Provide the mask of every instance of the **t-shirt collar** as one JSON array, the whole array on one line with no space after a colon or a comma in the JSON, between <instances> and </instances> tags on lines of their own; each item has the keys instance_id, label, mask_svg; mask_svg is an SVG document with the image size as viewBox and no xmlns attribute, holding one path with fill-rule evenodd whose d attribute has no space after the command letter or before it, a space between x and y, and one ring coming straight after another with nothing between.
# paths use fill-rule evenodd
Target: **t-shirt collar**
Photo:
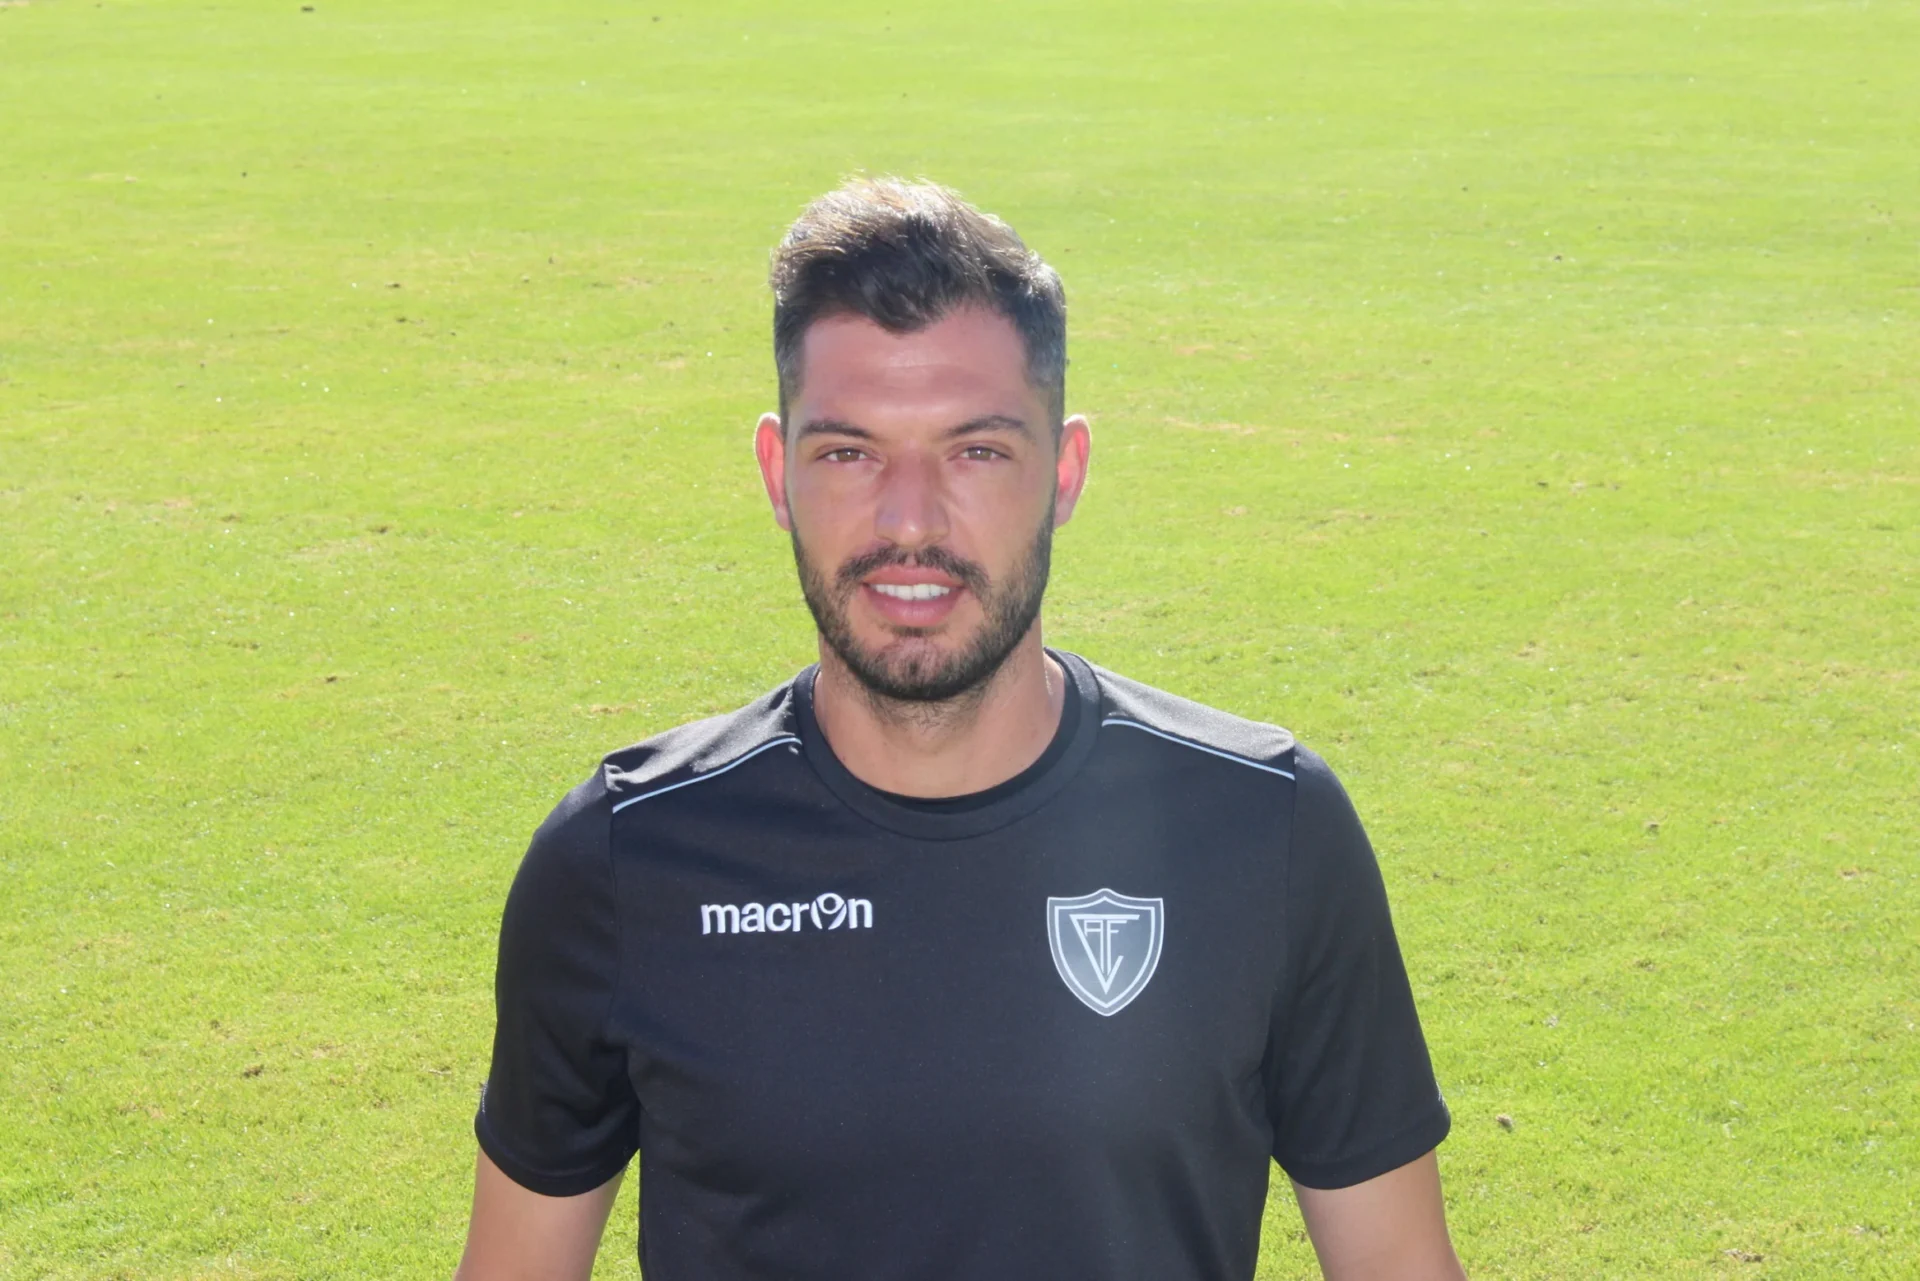
<instances>
[{"instance_id":1,"label":"t-shirt collar","mask_svg":"<svg viewBox=\"0 0 1920 1281\"><path fill-rule=\"evenodd\" d=\"M1047 649L1068 676L1067 697L1075 701L1072 716L1064 708L1055 740L1032 767L1004 783L975 795L980 803L932 807L904 802L859 780L842 764L829 746L814 714L813 694L818 665L803 670L794 681L796 718L804 754L821 780L843 803L868 820L891 831L921 839L942 840L963 839L1001 828L1039 809L1061 791L1090 756L1100 723L1098 684L1090 666L1075 654Z\"/></svg>"}]
</instances>

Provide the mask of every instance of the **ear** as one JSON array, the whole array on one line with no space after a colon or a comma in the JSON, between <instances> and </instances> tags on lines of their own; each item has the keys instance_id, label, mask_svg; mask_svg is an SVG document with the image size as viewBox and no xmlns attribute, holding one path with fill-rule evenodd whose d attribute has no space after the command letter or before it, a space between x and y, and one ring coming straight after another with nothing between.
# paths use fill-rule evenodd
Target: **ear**
<instances>
[{"instance_id":1,"label":"ear","mask_svg":"<svg viewBox=\"0 0 1920 1281\"><path fill-rule=\"evenodd\" d=\"M792 525L786 493L786 456L784 426L778 414L766 413L759 419L754 438L755 453L765 489L777 524L782 530L791 531Z\"/></svg>"},{"instance_id":2,"label":"ear","mask_svg":"<svg viewBox=\"0 0 1920 1281\"><path fill-rule=\"evenodd\" d=\"M1076 414L1066 419L1062 427L1056 458L1055 527L1063 526L1071 517L1087 482L1091 443L1089 422L1085 416Z\"/></svg>"}]
</instances>

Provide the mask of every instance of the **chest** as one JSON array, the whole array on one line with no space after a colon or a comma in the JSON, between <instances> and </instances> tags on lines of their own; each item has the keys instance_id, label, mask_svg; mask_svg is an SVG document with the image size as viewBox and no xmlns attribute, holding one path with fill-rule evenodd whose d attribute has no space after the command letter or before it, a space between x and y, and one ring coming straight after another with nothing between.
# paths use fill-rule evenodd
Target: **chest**
<instances>
[{"instance_id":1,"label":"chest","mask_svg":"<svg viewBox=\"0 0 1920 1281\"><path fill-rule=\"evenodd\" d=\"M1100 1161L1257 1130L1264 1120L1259 1083L1285 923L1277 918L1282 889L1272 849L1185 823L1079 809L1075 821L1030 821L980 839L929 843L896 839L831 814L786 814L778 824L709 822L684 837L655 829L646 849L620 862L623 982L614 1020L643 1109L648 1158L699 1170L703 1179L827 1178L837 1169L893 1169L903 1179L981 1151L1005 1168L1060 1161L1062 1152Z\"/></svg>"}]
</instances>

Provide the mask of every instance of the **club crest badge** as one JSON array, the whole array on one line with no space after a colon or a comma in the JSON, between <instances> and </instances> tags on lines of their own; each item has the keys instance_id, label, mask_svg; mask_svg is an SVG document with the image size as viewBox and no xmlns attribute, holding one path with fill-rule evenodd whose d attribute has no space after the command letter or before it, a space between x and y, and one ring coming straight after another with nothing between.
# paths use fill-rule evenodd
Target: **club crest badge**
<instances>
[{"instance_id":1,"label":"club crest badge","mask_svg":"<svg viewBox=\"0 0 1920 1281\"><path fill-rule=\"evenodd\" d=\"M1085 896L1048 898L1048 936L1054 963L1063 982L1083 1003L1102 1016L1112 1016L1136 998L1152 978L1162 951L1164 924L1163 899L1129 897L1104 888Z\"/></svg>"}]
</instances>

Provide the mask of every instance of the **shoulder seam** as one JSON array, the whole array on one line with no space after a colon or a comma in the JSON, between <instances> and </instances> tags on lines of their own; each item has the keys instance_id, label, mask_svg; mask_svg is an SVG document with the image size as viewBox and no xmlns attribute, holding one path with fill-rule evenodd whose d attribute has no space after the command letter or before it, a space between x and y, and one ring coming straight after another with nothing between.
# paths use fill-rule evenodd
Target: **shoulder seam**
<instances>
[{"instance_id":1,"label":"shoulder seam","mask_svg":"<svg viewBox=\"0 0 1920 1281\"><path fill-rule=\"evenodd\" d=\"M611 1043L611 1027L614 1014L619 1005L619 996L624 976L629 970L625 949L625 928L619 908L618 867L612 849L610 809L604 825L599 828L605 836L604 851L608 882L609 900L613 906L614 946L616 969L609 987L607 1002L597 1029L603 1043Z\"/></svg>"},{"instance_id":2,"label":"shoulder seam","mask_svg":"<svg viewBox=\"0 0 1920 1281\"><path fill-rule=\"evenodd\" d=\"M1128 718L1110 715L1101 720L1101 726L1115 725L1139 730L1177 744L1258 770L1278 775L1291 781L1296 779L1294 773L1190 740L1155 728Z\"/></svg>"},{"instance_id":3,"label":"shoulder seam","mask_svg":"<svg viewBox=\"0 0 1920 1281\"><path fill-rule=\"evenodd\" d=\"M633 804L697 783L706 781L722 774L769 749L782 744L799 744L801 739L791 734L781 734L761 743L722 765L678 782L663 786L620 801L610 807L610 813L616 813ZM615 767L609 765L603 767L610 776Z\"/></svg>"}]
</instances>

